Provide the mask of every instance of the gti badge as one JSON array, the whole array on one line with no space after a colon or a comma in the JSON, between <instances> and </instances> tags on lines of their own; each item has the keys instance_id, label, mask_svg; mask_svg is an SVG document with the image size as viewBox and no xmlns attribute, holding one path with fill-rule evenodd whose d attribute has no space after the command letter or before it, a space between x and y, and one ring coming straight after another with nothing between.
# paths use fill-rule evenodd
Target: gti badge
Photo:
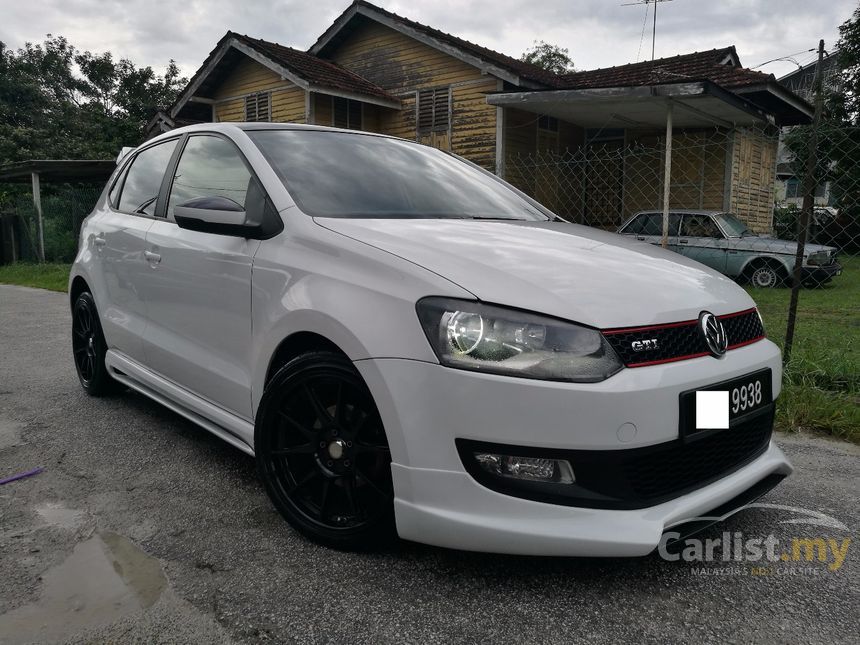
<instances>
[{"instance_id":1,"label":"gti badge","mask_svg":"<svg viewBox=\"0 0 860 645\"><path fill-rule=\"evenodd\" d=\"M700 314L699 321L699 329L712 356L719 358L725 354L728 346L728 338L724 327L722 323L714 314L705 311Z\"/></svg>"},{"instance_id":2,"label":"gti badge","mask_svg":"<svg viewBox=\"0 0 860 645\"><path fill-rule=\"evenodd\" d=\"M652 350L656 350L658 347L658 342L656 338L651 339L637 340L631 343L632 349L637 352Z\"/></svg>"}]
</instances>

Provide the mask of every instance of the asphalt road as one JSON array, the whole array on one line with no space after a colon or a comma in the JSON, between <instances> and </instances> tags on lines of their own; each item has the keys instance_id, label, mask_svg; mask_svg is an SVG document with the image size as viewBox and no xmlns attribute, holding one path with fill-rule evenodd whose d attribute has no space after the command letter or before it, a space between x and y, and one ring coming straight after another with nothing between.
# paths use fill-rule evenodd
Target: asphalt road
<instances>
[{"instance_id":1,"label":"asphalt road","mask_svg":"<svg viewBox=\"0 0 860 645\"><path fill-rule=\"evenodd\" d=\"M821 561L771 564L757 576L752 562L711 562L719 575L698 575L689 561L668 562L655 555L638 559L546 559L463 553L403 542L383 554L346 554L315 546L291 531L273 510L257 480L252 460L155 403L133 393L102 400L85 397L76 379L70 357L69 318L65 295L0 285L0 478L43 465L42 474L0 486L0 644L35 641L177 643L255 642L422 643L523 642L676 642L857 643L860 632L860 544L849 544L844 564L834 573ZM845 527L783 523L803 514L776 509L745 510L708 535L718 538L722 530L743 532L746 537L801 536L855 540L860 519L860 452L856 447L819 438L780 435L778 439L798 471L761 501L822 512Z\"/></svg>"}]
</instances>

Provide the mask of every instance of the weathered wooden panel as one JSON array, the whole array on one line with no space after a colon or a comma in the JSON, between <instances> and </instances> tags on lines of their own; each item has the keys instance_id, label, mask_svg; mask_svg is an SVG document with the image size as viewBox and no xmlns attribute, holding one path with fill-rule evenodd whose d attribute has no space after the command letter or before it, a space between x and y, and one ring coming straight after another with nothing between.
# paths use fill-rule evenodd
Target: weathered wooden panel
<instances>
[{"instance_id":1,"label":"weathered wooden panel","mask_svg":"<svg viewBox=\"0 0 860 645\"><path fill-rule=\"evenodd\" d=\"M483 83L452 87L452 122L451 151L465 157L491 171L495 171L496 108L487 104L485 93L495 91L497 86L493 79Z\"/></svg>"},{"instance_id":2,"label":"weathered wooden panel","mask_svg":"<svg viewBox=\"0 0 860 645\"><path fill-rule=\"evenodd\" d=\"M398 94L424 87L442 86L456 82L481 78L480 70L376 22L369 22L354 30L330 55L331 59L394 94Z\"/></svg>"},{"instance_id":3,"label":"weathered wooden panel","mask_svg":"<svg viewBox=\"0 0 860 645\"><path fill-rule=\"evenodd\" d=\"M776 137L769 134L751 130L736 131L734 138L734 153L732 159L732 169L730 207L754 231L760 233L771 233L772 226L777 149L778 141Z\"/></svg>"},{"instance_id":4,"label":"weathered wooden panel","mask_svg":"<svg viewBox=\"0 0 860 645\"><path fill-rule=\"evenodd\" d=\"M332 126L334 122L333 119L332 96L326 94L312 93L313 109L313 123L325 126Z\"/></svg>"},{"instance_id":5,"label":"weathered wooden panel","mask_svg":"<svg viewBox=\"0 0 860 645\"><path fill-rule=\"evenodd\" d=\"M271 121L305 123L305 91L301 88L281 79L276 73L249 57L238 62L232 71L216 89L213 95L216 101L216 114L219 121L245 121L244 97L259 92L271 91Z\"/></svg>"},{"instance_id":6,"label":"weathered wooden panel","mask_svg":"<svg viewBox=\"0 0 860 645\"><path fill-rule=\"evenodd\" d=\"M305 123L306 107L305 91L301 88L294 86L287 89L272 91L272 122L278 122Z\"/></svg>"},{"instance_id":7,"label":"weathered wooden panel","mask_svg":"<svg viewBox=\"0 0 860 645\"><path fill-rule=\"evenodd\" d=\"M491 170L495 168L495 108L486 104L485 93L496 89L496 79L488 77L472 66L377 23L368 23L357 28L330 54L332 60L382 87L402 100L402 110L378 109L378 120L365 119L365 128L413 140L417 139L415 107L415 92L420 89L452 87L451 125L450 133L436 132L426 137L426 143L445 149L450 149Z\"/></svg>"},{"instance_id":8,"label":"weathered wooden panel","mask_svg":"<svg viewBox=\"0 0 860 645\"><path fill-rule=\"evenodd\" d=\"M271 90L288 84L275 72L254 60L245 56L233 68L231 72L221 83L211 96L216 100L240 96L260 91Z\"/></svg>"}]
</instances>

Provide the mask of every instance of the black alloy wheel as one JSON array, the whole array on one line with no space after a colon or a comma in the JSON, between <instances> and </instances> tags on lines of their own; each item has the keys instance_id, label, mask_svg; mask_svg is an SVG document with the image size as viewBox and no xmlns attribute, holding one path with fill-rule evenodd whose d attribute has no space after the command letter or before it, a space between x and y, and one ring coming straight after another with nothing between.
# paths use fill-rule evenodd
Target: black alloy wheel
<instances>
[{"instance_id":1,"label":"black alloy wheel","mask_svg":"<svg viewBox=\"0 0 860 645\"><path fill-rule=\"evenodd\" d=\"M101 396L121 391L125 388L110 376L104 361L107 348L93 297L88 291L80 294L74 304L72 315L72 344L75 367L83 389L92 396Z\"/></svg>"},{"instance_id":2,"label":"black alloy wheel","mask_svg":"<svg viewBox=\"0 0 860 645\"><path fill-rule=\"evenodd\" d=\"M393 536L393 488L391 476L391 455L380 416L368 388L347 358L332 352L310 352L289 361L271 380L265 391L256 420L255 447L258 470L273 503L289 523L307 537L325 545L343 549L370 549L388 542Z\"/></svg>"}]
</instances>

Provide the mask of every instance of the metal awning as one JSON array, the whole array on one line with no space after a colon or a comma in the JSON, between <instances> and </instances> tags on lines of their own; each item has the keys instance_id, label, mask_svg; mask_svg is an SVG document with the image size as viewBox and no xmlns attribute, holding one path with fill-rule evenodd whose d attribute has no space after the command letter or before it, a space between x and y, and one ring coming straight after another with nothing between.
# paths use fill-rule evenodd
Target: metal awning
<instances>
[{"instance_id":1,"label":"metal awning","mask_svg":"<svg viewBox=\"0 0 860 645\"><path fill-rule=\"evenodd\" d=\"M555 117L585 128L665 128L667 103L674 104L674 128L729 127L767 123L773 123L773 118L750 102L707 81L657 85L592 89L533 91L489 94L486 101L492 105L508 107Z\"/></svg>"},{"instance_id":2,"label":"metal awning","mask_svg":"<svg viewBox=\"0 0 860 645\"><path fill-rule=\"evenodd\" d=\"M106 160L31 160L7 164L0 166L0 182L30 182L32 174L36 173L45 181L68 182L84 181L103 182L107 180L116 168L116 162L113 158Z\"/></svg>"}]
</instances>

